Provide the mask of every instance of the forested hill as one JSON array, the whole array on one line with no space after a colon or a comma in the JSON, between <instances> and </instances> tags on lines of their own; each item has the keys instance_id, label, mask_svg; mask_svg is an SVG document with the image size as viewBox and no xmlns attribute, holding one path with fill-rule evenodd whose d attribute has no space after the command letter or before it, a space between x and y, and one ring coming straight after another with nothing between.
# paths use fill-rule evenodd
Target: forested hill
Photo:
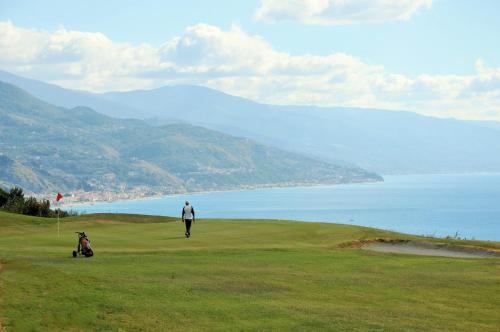
<instances>
[{"instance_id":1,"label":"forested hill","mask_svg":"<svg viewBox=\"0 0 500 332\"><path fill-rule=\"evenodd\" d=\"M183 124L152 126L141 120L116 119L103 115L85 107L78 107L70 109L55 106L40 100L12 85L0 81L0 184L6 186L18 185L35 192L54 190L122 190L126 188L145 187L161 192L177 192L187 190L204 190L237 188L242 186L279 185L356 182L382 180L379 176L356 167L331 164L256 143L249 139L235 137L199 127Z\"/></svg>"}]
</instances>

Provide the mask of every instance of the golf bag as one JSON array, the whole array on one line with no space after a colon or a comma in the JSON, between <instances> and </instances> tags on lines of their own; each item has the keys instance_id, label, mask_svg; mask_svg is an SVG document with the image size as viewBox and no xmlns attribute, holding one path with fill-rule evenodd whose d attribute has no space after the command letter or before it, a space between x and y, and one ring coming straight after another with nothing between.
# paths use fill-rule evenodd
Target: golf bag
<instances>
[{"instance_id":1,"label":"golf bag","mask_svg":"<svg viewBox=\"0 0 500 332\"><path fill-rule=\"evenodd\" d=\"M78 254L82 255L86 257L92 257L93 255L93 251L90 245L90 241L85 233L86 232L75 232L78 236L78 241L77 250L73 250L73 257L77 257Z\"/></svg>"}]
</instances>

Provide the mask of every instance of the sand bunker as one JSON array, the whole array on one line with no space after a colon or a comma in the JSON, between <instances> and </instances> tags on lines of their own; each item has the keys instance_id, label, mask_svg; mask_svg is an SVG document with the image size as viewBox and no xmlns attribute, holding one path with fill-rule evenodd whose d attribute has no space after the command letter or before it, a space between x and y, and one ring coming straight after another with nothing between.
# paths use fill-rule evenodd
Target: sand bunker
<instances>
[{"instance_id":1,"label":"sand bunker","mask_svg":"<svg viewBox=\"0 0 500 332\"><path fill-rule=\"evenodd\" d=\"M500 252L477 247L442 244L437 244L426 242L420 242L408 240L378 239L373 240L368 240L354 241L348 244L341 245L344 247L353 247L380 252L395 253L419 255L452 257L469 258L491 258L500 257Z\"/></svg>"}]
</instances>

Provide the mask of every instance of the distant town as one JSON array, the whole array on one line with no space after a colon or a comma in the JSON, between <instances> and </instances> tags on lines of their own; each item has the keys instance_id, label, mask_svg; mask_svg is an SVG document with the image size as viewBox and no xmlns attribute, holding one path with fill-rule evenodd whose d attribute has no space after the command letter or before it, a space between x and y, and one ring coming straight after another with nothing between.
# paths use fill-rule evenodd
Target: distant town
<instances>
[{"instance_id":1,"label":"distant town","mask_svg":"<svg viewBox=\"0 0 500 332\"><path fill-rule=\"evenodd\" d=\"M194 193L222 191L232 191L271 188L278 188L304 186L310 186L333 185L327 184L307 182L287 182L283 183L259 184L222 187L219 186L202 190L185 191L181 189L145 187L145 186L132 188L122 191L112 191L108 190L98 191L88 191L80 190L68 192L62 192L63 198L58 204L59 207L69 207L73 205L82 204L106 202L111 202L119 200L128 200L150 198L161 197L167 195L174 195ZM57 193L46 193L31 193L31 195L38 199L46 199L55 205L55 198ZM361 182L372 182L370 181L358 181Z\"/></svg>"}]
</instances>

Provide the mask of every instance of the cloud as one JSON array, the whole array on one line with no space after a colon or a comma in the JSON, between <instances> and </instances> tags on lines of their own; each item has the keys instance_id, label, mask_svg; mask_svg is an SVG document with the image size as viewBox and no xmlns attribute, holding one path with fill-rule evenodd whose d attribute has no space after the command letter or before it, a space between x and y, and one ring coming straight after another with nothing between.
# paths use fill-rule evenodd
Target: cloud
<instances>
[{"instance_id":1,"label":"cloud","mask_svg":"<svg viewBox=\"0 0 500 332\"><path fill-rule=\"evenodd\" d=\"M430 8L432 4L432 0L292 0L288 1L276 0L262 0L260 6L257 10L255 16L257 20L263 20L272 22L285 21L297 21L308 24L331 25L353 24L364 23L379 23L387 21L406 20L410 18L419 8L424 7Z\"/></svg>"},{"instance_id":2,"label":"cloud","mask_svg":"<svg viewBox=\"0 0 500 332\"><path fill-rule=\"evenodd\" d=\"M500 120L500 68L490 68L479 59L475 65L475 73L468 75L433 75L424 73L414 77L390 72L381 65L367 63L360 58L344 53L335 53L323 56L311 54L293 55L277 50L261 36L250 35L236 25L225 31L212 25L198 24L187 28L183 34L167 41L158 47L147 44L137 45L115 42L103 34L73 31L61 28L51 32L20 28L9 22L0 22L0 68L22 75L58 84L68 88L96 91L125 90L152 88L168 84L194 84L206 86L261 102L277 104L310 104L322 106L343 106L408 110L435 116L452 116L467 119L483 119Z\"/></svg>"},{"instance_id":3,"label":"cloud","mask_svg":"<svg viewBox=\"0 0 500 332\"><path fill-rule=\"evenodd\" d=\"M133 45L126 43L116 43L101 33L95 33L71 31L61 28L52 33L37 30L20 28L15 26L10 22L0 22L0 65L5 68L38 77L48 77L52 80L63 82L74 87L82 87L94 90L114 88L121 88L110 83L118 77L126 77L138 72L158 67L159 63L156 49L147 44Z\"/></svg>"}]
</instances>

